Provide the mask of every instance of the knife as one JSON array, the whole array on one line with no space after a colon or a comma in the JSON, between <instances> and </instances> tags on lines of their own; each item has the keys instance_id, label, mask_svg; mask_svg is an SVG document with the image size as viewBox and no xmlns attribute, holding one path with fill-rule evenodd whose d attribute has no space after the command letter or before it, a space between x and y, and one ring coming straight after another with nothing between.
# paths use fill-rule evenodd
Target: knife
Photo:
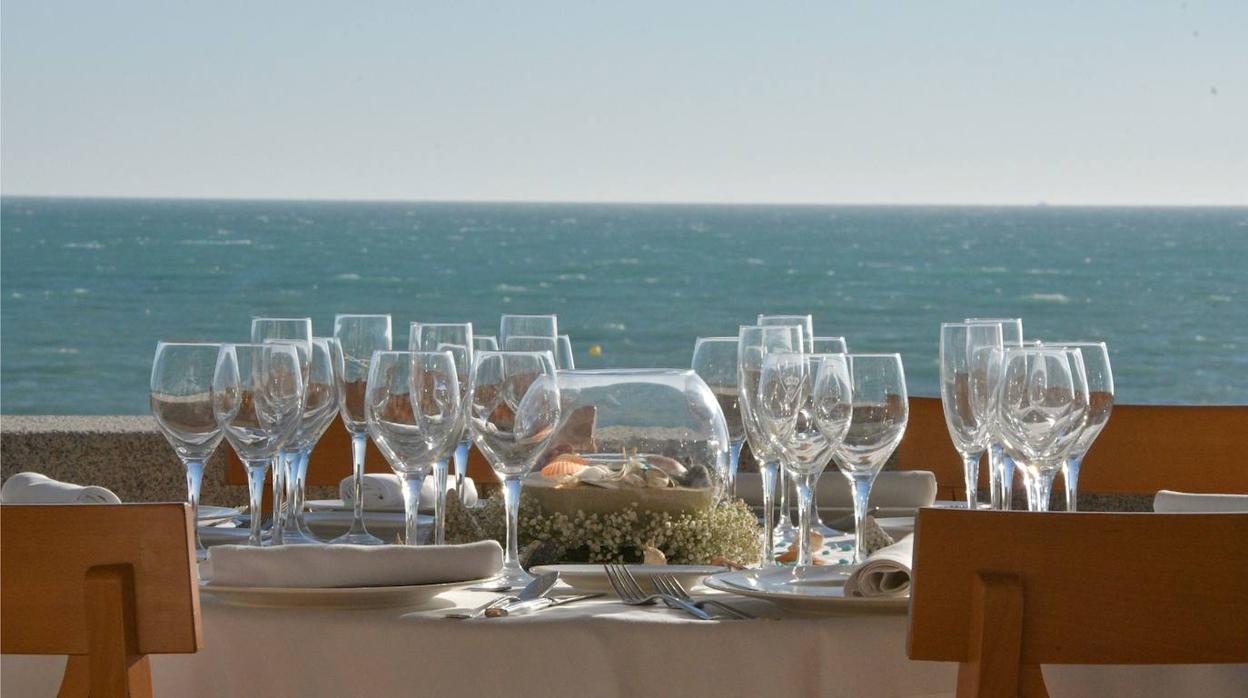
<instances>
[{"instance_id":1,"label":"knife","mask_svg":"<svg viewBox=\"0 0 1248 698\"><path fill-rule=\"evenodd\" d=\"M496 598L485 604L468 612L450 613L444 616L448 618L463 619L476 618L486 613L494 607L512 602L519 603L533 601L543 598L558 581L560 575L556 570L539 576L534 579L522 590L515 596L504 595Z\"/></svg>"},{"instance_id":2,"label":"knife","mask_svg":"<svg viewBox=\"0 0 1248 698\"><path fill-rule=\"evenodd\" d=\"M527 614L532 613L552 607L603 596L602 592L563 597L546 597L492 607L486 610L484 616L491 618Z\"/></svg>"}]
</instances>

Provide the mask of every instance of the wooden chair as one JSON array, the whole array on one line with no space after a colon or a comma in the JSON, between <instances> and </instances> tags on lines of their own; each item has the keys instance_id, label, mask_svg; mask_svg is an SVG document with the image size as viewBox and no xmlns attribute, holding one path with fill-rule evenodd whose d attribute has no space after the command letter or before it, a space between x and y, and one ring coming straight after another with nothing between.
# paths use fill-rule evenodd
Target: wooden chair
<instances>
[{"instance_id":1,"label":"wooden chair","mask_svg":"<svg viewBox=\"0 0 1248 698\"><path fill-rule=\"evenodd\" d=\"M0 513L3 541L0 550L0 651L7 654L69 655L59 696L128 697L151 696L151 676L147 655L158 653L195 653L202 643L196 564L189 506L172 504L1 506Z\"/></svg>"},{"instance_id":2,"label":"wooden chair","mask_svg":"<svg viewBox=\"0 0 1248 698\"><path fill-rule=\"evenodd\" d=\"M957 696L1047 696L1040 664L1160 664L1248 662L1248 514L1063 513L993 512L924 508L917 517L908 643L910 659L960 662Z\"/></svg>"},{"instance_id":3,"label":"wooden chair","mask_svg":"<svg viewBox=\"0 0 1248 698\"><path fill-rule=\"evenodd\" d=\"M1248 406L1116 405L1107 425L1089 452L1080 476L1080 492L1123 495L1154 495L1159 489L1217 493L1248 493L1248 468L1244 468L1240 447L1241 435L1248 432ZM932 470L939 480L938 498L960 500L964 497L963 465L949 438L940 398L912 397L906 433L896 452L898 469ZM982 491L988 488L988 469L981 463L980 486ZM1174 463L1200 464L1196 467L1175 468Z\"/></svg>"}]
</instances>

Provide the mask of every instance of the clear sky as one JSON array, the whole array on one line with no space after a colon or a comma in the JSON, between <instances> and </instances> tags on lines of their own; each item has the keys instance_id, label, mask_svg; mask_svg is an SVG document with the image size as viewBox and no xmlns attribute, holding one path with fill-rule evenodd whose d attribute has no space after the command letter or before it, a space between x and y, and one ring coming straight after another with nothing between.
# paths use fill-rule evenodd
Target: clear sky
<instances>
[{"instance_id":1,"label":"clear sky","mask_svg":"<svg viewBox=\"0 0 1248 698\"><path fill-rule=\"evenodd\" d=\"M384 2L3 0L0 188L7 194L368 199L899 203L1248 204L1248 3L1243 0L809 2Z\"/></svg>"}]
</instances>

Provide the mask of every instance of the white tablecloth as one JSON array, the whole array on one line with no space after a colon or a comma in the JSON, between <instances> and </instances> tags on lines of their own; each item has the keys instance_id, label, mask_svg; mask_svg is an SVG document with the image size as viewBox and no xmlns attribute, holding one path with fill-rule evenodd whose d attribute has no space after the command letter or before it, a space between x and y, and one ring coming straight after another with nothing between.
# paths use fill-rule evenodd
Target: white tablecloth
<instances>
[{"instance_id":1,"label":"white tablecloth","mask_svg":"<svg viewBox=\"0 0 1248 698\"><path fill-rule=\"evenodd\" d=\"M409 696L671 696L952 696L956 673L955 664L910 661L905 656L906 615L852 615L818 618L786 616L764 601L732 599L734 605L766 617L752 621L695 621L673 611L653 607L633 608L603 599L577 603L529 616L471 621L442 619L446 608L477 606L492 597L488 593L460 591L442 596L423 609L337 610L244 608L226 605L203 595L204 648L196 655L164 655L151 658L157 696ZM1151 696L1244 696L1248 690L1248 665L1224 666L1193 665L1168 667L1045 667L1046 680L1053 696L1116 695ZM64 658L4 656L0 674L0 692L5 696L55 696Z\"/></svg>"}]
</instances>

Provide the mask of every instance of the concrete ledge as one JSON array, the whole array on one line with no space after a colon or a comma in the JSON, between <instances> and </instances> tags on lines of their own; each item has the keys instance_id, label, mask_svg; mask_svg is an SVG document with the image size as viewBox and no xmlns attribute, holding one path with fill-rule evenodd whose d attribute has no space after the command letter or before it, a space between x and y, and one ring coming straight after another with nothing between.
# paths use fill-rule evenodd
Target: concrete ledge
<instances>
[{"instance_id":1,"label":"concrete ledge","mask_svg":"<svg viewBox=\"0 0 1248 698\"><path fill-rule=\"evenodd\" d=\"M59 480L106 487L128 502L184 501L186 496L185 469L150 416L0 416L0 476L6 478L21 471L36 471ZM229 446L222 443L206 465L200 500L206 504L236 506L248 502L245 488L225 484L225 451Z\"/></svg>"}]
</instances>

